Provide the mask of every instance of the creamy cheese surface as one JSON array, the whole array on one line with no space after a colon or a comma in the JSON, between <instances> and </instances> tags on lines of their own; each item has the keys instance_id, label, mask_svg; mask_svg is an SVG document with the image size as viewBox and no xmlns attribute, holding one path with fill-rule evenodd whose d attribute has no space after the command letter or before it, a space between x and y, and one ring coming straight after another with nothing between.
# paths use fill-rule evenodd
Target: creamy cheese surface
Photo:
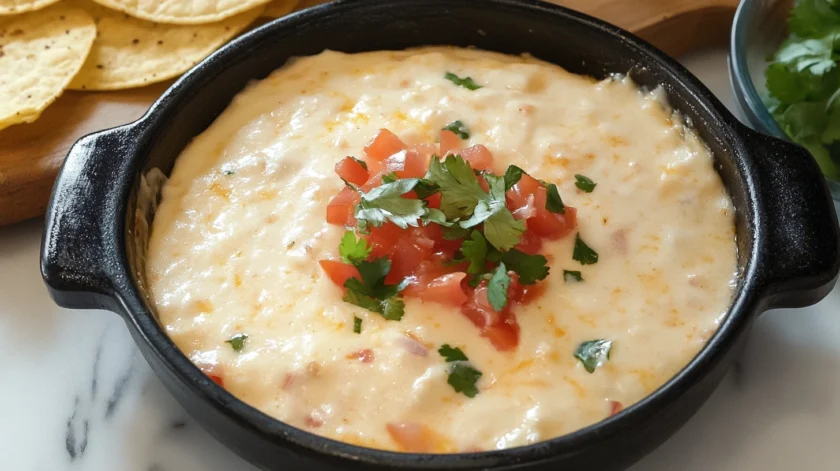
<instances>
[{"instance_id":1,"label":"creamy cheese surface","mask_svg":"<svg viewBox=\"0 0 840 471\"><path fill-rule=\"evenodd\" d=\"M609 417L614 400L629 407L663 384L690 361L716 329L730 302L736 269L734 211L705 145L668 110L659 94L640 91L629 79L596 81L531 58L454 48L426 48L347 55L334 52L298 59L242 92L212 126L185 149L165 186L148 245L147 280L162 325L182 351L208 373L223 377L225 387L238 398L274 417L317 434L370 447L400 450L387 431L386 424L423 424L435 433L434 452L489 450L529 444L565 434ZM470 144L485 144L493 153L497 170L514 163L536 177L557 183L565 203L578 209L578 231L600 255L598 264L583 266L572 259L574 235L543 246L551 267L543 297L514 311L521 329L519 347L513 352L498 352L458 309L407 298L405 318L396 323L342 301L342 291L321 271L317 260L335 258L343 229L325 223L326 204L342 187L333 165L347 155L361 156L364 144L381 128L390 129L409 144L434 141L442 127L458 119L470 125ZM445 343L460 347L482 373L474 399L456 393L447 382L447 366L436 350ZM582 342L603 338L614 342L610 360L590 374L572 354ZM472 92L443 79L446 72L472 77L485 87ZM591 194L576 189L574 174L585 174L598 184ZM565 284L562 270L581 270L585 282ZM227 341L238 333L249 336L239 353ZM363 318L363 333L353 333L353 316ZM358 352L367 349L372 357L363 362Z\"/></svg>"}]
</instances>

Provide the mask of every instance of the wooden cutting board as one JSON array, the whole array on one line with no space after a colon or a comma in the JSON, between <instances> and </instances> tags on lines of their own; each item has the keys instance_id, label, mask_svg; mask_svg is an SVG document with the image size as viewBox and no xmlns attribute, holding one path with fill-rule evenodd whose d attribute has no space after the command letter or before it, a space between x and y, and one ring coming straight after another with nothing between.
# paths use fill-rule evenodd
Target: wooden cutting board
<instances>
[{"instance_id":1,"label":"wooden cutting board","mask_svg":"<svg viewBox=\"0 0 840 471\"><path fill-rule=\"evenodd\" d=\"M167 82L144 88L114 92L67 92L49 108L36 123L13 126L0 132L0 226L43 215L55 177L68 150L77 139L89 133L137 120L171 82ZM618 25L641 36L671 55L680 55L691 51L724 44L728 41L731 21L739 0L551 0L552 2L576 9ZM301 8L324 2L321 0L303 0Z\"/></svg>"}]
</instances>

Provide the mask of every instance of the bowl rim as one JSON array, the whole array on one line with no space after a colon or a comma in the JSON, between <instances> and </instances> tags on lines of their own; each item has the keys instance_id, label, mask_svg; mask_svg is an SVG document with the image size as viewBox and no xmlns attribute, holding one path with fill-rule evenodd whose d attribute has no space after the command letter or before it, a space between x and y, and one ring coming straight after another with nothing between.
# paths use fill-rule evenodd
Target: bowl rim
<instances>
[{"instance_id":1,"label":"bowl rim","mask_svg":"<svg viewBox=\"0 0 840 471\"><path fill-rule=\"evenodd\" d=\"M403 453L359 446L307 432L272 417L240 400L208 378L174 343L145 304L142 292L131 272L132 264L127 256L127 237L121 229L117 248L120 258L119 264L124 273L114 294L132 328L171 374L196 397L200 398L228 419L256 433L308 454L357 464L420 470L455 470L542 463L562 454L575 453L626 432L636 424L644 422L665 410L709 374L727 353L747 326L754 312L763 309L757 274L761 250L757 245L765 238L755 206L755 186L750 172L742 174L742 183L748 187L743 217L752 239L748 256L738 277L741 281L734 291L728 308L714 334L685 366L665 383L639 401L613 416L570 433L529 445L481 452L441 454ZM643 66L659 68L683 88L693 94L710 115L726 127L717 131L719 138L729 140L736 159L747 158L737 130L737 121L711 92L679 63L643 40L618 27L571 9L536 0L419 0L424 3L503 9L507 12L535 12L554 17L557 22L573 22L630 45L646 61ZM346 9L383 7L387 2L380 0L338 0L296 12L257 28L227 44L174 83L136 124L148 136L163 116L174 112L179 102L191 94L190 89L208 73L208 67L231 62L251 45L265 41L275 29L300 29L324 16L338 15ZM120 209L123 215L128 214L129 189L125 188Z\"/></svg>"},{"instance_id":2,"label":"bowl rim","mask_svg":"<svg viewBox=\"0 0 840 471\"><path fill-rule=\"evenodd\" d=\"M731 33L729 52L730 70L732 77L732 85L735 89L735 94L743 109L747 120L758 130L782 139L790 141L788 137L778 125L764 103L757 89L748 65L746 55L749 27L755 16L754 0L742 0L737 9L734 17Z\"/></svg>"}]
</instances>

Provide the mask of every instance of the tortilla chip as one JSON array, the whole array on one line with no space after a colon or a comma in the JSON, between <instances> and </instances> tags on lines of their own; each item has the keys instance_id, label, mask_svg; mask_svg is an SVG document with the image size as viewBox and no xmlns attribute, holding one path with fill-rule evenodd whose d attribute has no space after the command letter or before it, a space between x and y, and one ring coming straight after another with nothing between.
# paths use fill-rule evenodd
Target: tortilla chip
<instances>
[{"instance_id":1,"label":"tortilla chip","mask_svg":"<svg viewBox=\"0 0 840 471\"><path fill-rule=\"evenodd\" d=\"M72 0L71 3L87 10L96 20L98 35L90 54L82 69L71 83L69 88L80 90L114 90L148 85L178 76L191 68L244 29L263 12L262 6L216 23L201 25L176 25L158 24L138 19L101 6L89 0Z\"/></svg>"},{"instance_id":2,"label":"tortilla chip","mask_svg":"<svg viewBox=\"0 0 840 471\"><path fill-rule=\"evenodd\" d=\"M273 18L279 18L288 14L294 10L297 5L299 0L273 0L267 7L262 16Z\"/></svg>"},{"instance_id":3,"label":"tortilla chip","mask_svg":"<svg viewBox=\"0 0 840 471\"><path fill-rule=\"evenodd\" d=\"M86 11L64 4L59 4L48 8L20 15L0 17L0 129L16 124L35 121L44 109L56 100L83 65L96 35L96 29L93 18Z\"/></svg>"},{"instance_id":4,"label":"tortilla chip","mask_svg":"<svg viewBox=\"0 0 840 471\"><path fill-rule=\"evenodd\" d=\"M94 0L104 6L121 11L138 18L153 22L175 24L202 24L216 22L267 4L270 0L134 0Z\"/></svg>"},{"instance_id":5,"label":"tortilla chip","mask_svg":"<svg viewBox=\"0 0 840 471\"><path fill-rule=\"evenodd\" d=\"M19 14L44 8L60 0L0 0L0 15L10 15Z\"/></svg>"}]
</instances>

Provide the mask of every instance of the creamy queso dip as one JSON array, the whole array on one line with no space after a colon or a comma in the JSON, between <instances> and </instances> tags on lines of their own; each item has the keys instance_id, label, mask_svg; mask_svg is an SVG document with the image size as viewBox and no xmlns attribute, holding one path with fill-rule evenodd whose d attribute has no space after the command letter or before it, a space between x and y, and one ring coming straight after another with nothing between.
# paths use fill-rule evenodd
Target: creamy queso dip
<instances>
[{"instance_id":1,"label":"creamy queso dip","mask_svg":"<svg viewBox=\"0 0 840 471\"><path fill-rule=\"evenodd\" d=\"M149 240L147 279L161 323L179 348L207 373L220 378L232 394L269 415L316 434L374 448L404 450L386 431L388 424L421 424L435 437L428 451L449 452L501 449L538 442L593 424L647 396L686 365L715 331L730 302L736 267L734 210L702 141L666 107L660 92L642 92L628 77L598 81L534 59L452 47L348 55L329 51L292 62L239 94L226 111L184 150L165 186ZM441 128L456 119L470 123L470 142L487 145L501 168L513 163L539 178L557 182L565 203L578 209L578 230L600 254L598 264L583 266L572 259L573 236L543 246L552 268L542 298L515 311L522 337L515 351L498 352L457 309L406 298L405 316L399 323L341 301L342 291L325 276L316 261L333 258L344 229L324 222L326 202L343 187L332 168L344 156L358 154L379 128L388 128L408 142L433 142ZM457 393L447 383L447 366L436 351L443 343L460 347L483 373L474 399ZM611 359L590 374L573 355L578 345L590 339L612 340ZM471 77L484 88L472 91L443 79L446 72ZM577 190L574 175L582 173L598 183L593 193ZM585 282L564 283L563 269L581 271ZM249 336L238 352L229 342L237 333ZM373 361L362 362L354 352L370 349ZM354 315L364 320L363 333L354 333Z\"/></svg>"}]
</instances>

